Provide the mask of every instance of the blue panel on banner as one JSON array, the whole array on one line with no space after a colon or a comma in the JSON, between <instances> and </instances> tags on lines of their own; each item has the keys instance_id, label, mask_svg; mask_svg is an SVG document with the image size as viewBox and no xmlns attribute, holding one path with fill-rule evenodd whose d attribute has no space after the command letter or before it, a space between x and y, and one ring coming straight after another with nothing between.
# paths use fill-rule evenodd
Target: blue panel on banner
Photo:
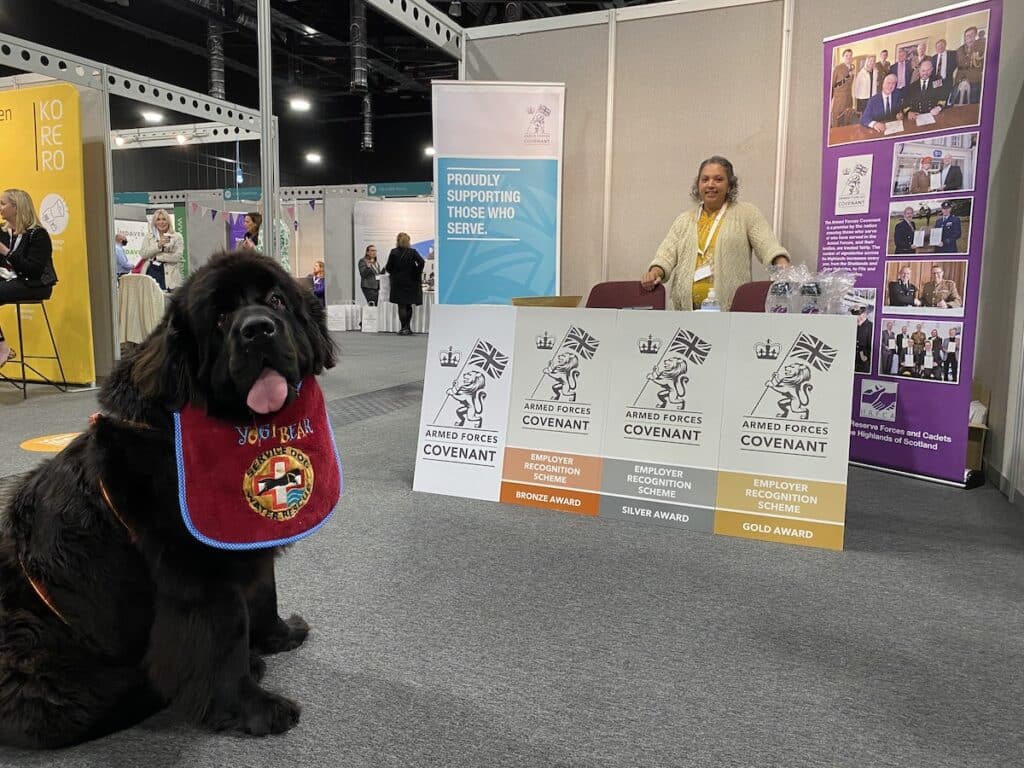
<instances>
[{"instance_id":1,"label":"blue panel on banner","mask_svg":"<svg viewBox=\"0 0 1024 768\"><path fill-rule=\"evenodd\" d=\"M514 296L555 295L557 283L558 161L554 159L473 159L444 157L438 159L437 233L440 274L438 302L449 304L508 304Z\"/></svg>"},{"instance_id":2,"label":"blue panel on banner","mask_svg":"<svg viewBox=\"0 0 1024 768\"><path fill-rule=\"evenodd\" d=\"M149 204L149 192L120 192L114 194L114 204Z\"/></svg>"}]
</instances>

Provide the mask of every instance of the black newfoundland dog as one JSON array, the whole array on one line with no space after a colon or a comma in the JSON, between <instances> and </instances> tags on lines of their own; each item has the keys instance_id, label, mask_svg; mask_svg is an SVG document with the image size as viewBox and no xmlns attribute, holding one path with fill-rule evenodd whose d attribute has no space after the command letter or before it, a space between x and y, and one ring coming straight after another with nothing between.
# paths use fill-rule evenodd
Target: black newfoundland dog
<instances>
[{"instance_id":1,"label":"black newfoundland dog","mask_svg":"<svg viewBox=\"0 0 1024 768\"><path fill-rule=\"evenodd\" d=\"M297 615L283 621L278 615L274 569L275 548L231 552L205 545L188 533L179 509L172 413L188 403L222 419L251 423L255 413L275 412L295 399L298 382L333 365L335 350L327 331L324 311L314 296L266 257L239 252L215 256L175 293L164 320L134 354L122 361L101 390L102 415L58 456L38 467L0 514L0 743L25 747L61 747L92 739L127 727L170 705L203 727L258 735L284 732L298 723L300 708L295 702L259 687L265 665L259 655L294 649L305 640L309 627Z\"/></svg>"}]
</instances>

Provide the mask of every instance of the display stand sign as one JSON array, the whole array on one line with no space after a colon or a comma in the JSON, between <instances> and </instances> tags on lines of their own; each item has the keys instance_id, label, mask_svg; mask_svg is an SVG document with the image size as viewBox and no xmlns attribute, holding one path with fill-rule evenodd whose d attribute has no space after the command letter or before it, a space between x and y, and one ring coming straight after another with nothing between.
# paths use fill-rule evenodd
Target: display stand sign
<instances>
[{"instance_id":1,"label":"display stand sign","mask_svg":"<svg viewBox=\"0 0 1024 768\"><path fill-rule=\"evenodd\" d=\"M414 489L546 508L623 521L835 549L843 547L849 429L848 408L853 372L853 318L838 316L736 315L701 313L437 306L430 336Z\"/></svg>"},{"instance_id":2,"label":"display stand sign","mask_svg":"<svg viewBox=\"0 0 1024 768\"><path fill-rule=\"evenodd\" d=\"M448 304L509 304L514 297L558 295L559 279L562 155L564 123L564 84L541 84L434 81L433 89L434 184L437 216L438 302Z\"/></svg>"},{"instance_id":3,"label":"display stand sign","mask_svg":"<svg viewBox=\"0 0 1024 768\"><path fill-rule=\"evenodd\" d=\"M975 338L1003 9L999 0L954 5L824 41L825 106L823 120L820 269L846 269L858 275L854 292L872 311L862 317L858 332L858 359L852 411L851 459L864 464L956 484L964 484ZM877 83L872 96L858 103L851 90L857 81Z\"/></svg>"},{"instance_id":4,"label":"display stand sign","mask_svg":"<svg viewBox=\"0 0 1024 768\"><path fill-rule=\"evenodd\" d=\"M74 86L64 83L0 91L0 122L4 123L4 145L19 149L8 153L4 163L3 188L23 189L31 196L42 224L51 237L53 262L58 279L46 307L67 382L92 383L95 379L85 218L79 94ZM38 306L26 305L22 310L24 333L20 354L49 354L51 343L44 318ZM0 307L0 324L10 342L17 336L14 306ZM30 363L53 382L62 378L56 361L35 358ZM15 366L9 364L4 372L10 377ZM40 380L32 372L27 371L28 380Z\"/></svg>"}]
</instances>

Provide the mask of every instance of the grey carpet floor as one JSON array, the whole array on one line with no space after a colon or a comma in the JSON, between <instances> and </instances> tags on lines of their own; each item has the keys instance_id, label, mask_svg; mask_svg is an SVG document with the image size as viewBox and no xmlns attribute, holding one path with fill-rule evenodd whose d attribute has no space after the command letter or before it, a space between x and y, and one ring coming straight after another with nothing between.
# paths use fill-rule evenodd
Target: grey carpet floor
<instances>
[{"instance_id":1,"label":"grey carpet floor","mask_svg":"<svg viewBox=\"0 0 1024 768\"><path fill-rule=\"evenodd\" d=\"M856 468L850 471L847 551L836 553L696 534L411 492L424 340L343 334L344 359L324 382L345 468L345 494L335 518L321 533L292 547L277 571L282 611L302 613L314 629L303 648L271 659L265 685L303 703L300 726L282 737L251 739L199 732L165 714L104 740L57 753L33 754L0 748L0 766L553 766L1008 767L1024 763L1024 525L1019 514L991 486L967 492ZM35 417L19 403L0 401L0 417L16 436L43 423L60 432L91 409L88 393L52 397L34 393ZM4 439L2 475L32 463Z\"/></svg>"}]
</instances>

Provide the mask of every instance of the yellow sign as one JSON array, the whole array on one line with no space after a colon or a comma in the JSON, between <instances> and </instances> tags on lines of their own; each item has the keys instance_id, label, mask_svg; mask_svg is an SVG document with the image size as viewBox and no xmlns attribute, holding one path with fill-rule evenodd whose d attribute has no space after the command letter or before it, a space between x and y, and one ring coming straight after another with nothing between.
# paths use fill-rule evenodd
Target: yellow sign
<instances>
[{"instance_id":1,"label":"yellow sign","mask_svg":"<svg viewBox=\"0 0 1024 768\"><path fill-rule=\"evenodd\" d=\"M19 447L23 450L33 452L39 452L58 453L64 449L69 443L81 433L79 432L73 432L42 436L24 441Z\"/></svg>"},{"instance_id":2,"label":"yellow sign","mask_svg":"<svg viewBox=\"0 0 1024 768\"><path fill-rule=\"evenodd\" d=\"M83 384L95 381L86 238L79 94L70 83L44 86L0 91L0 145L20 148L5 155L1 184L4 188L20 188L28 192L52 241L54 265L59 281L46 305L66 377L69 382ZM15 309L11 306L0 307L0 324L9 343L16 348L19 355L52 355L50 341L43 314L37 306L27 305L22 312L24 338L18 340ZM29 362L52 380L60 380L56 361L28 359ZM31 381L36 377L30 372L26 373Z\"/></svg>"}]
</instances>

